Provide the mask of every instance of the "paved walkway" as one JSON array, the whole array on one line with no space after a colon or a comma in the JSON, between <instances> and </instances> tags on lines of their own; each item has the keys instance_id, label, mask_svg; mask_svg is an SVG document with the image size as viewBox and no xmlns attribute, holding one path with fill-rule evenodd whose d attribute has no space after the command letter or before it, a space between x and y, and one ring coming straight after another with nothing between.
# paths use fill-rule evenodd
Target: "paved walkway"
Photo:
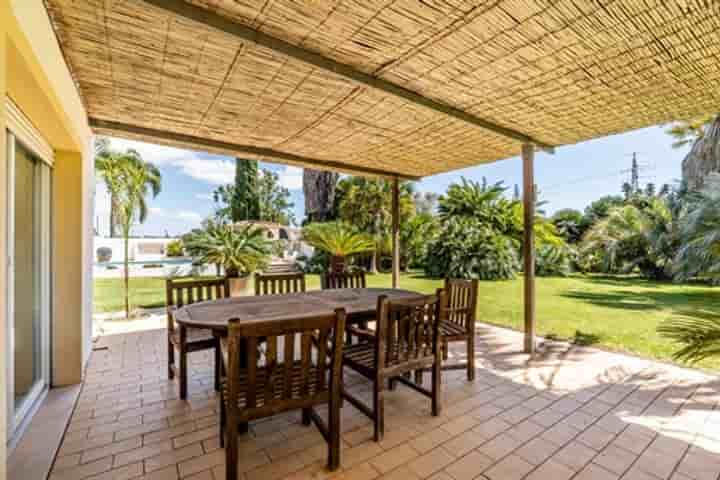
<instances>
[{"instance_id":1,"label":"paved walkway","mask_svg":"<svg viewBox=\"0 0 720 480\"><path fill-rule=\"evenodd\" d=\"M381 443L372 442L369 421L346 403L343 413L343 469L335 477L356 480L386 479L481 480L546 479L717 480L720 473L720 381L715 377L650 361L593 349L554 344L532 361L520 352L522 336L514 332L486 326L478 327L477 381L468 384L461 370L444 374L444 408L442 417L429 416L429 401L403 386L386 395L386 437ZM84 387L52 472L51 480L167 479L224 480L224 451L219 449L215 392L212 387L212 357L206 352L191 354L190 401L179 401L176 383L166 379L165 330L157 329L102 336L95 344ZM330 476L324 469L326 447L315 427L303 427L297 412L253 423L250 434L241 439L241 469L245 480L310 479ZM345 377L355 391L369 399L369 385L349 374ZM452 356L461 359L462 353L453 349Z\"/></svg>"}]
</instances>

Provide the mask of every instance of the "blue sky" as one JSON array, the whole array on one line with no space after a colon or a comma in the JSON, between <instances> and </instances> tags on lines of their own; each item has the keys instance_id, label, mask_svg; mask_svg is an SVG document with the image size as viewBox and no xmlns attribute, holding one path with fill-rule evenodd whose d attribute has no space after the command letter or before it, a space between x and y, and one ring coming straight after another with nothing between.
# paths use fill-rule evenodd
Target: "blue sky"
<instances>
[{"instance_id":1,"label":"blue sky","mask_svg":"<svg viewBox=\"0 0 720 480\"><path fill-rule=\"evenodd\" d=\"M665 127L653 127L558 148L554 155L543 153L536 154L536 182L541 192L541 199L547 202L543 208L548 214L564 207L582 209L593 200L605 194L619 194L622 182L628 180L633 151L637 153L638 160L641 165L641 182L670 183L680 178L682 161L688 149L675 150L671 146L672 140L665 132ZM214 211L215 205L211 197L212 191L221 184L232 182L234 173L234 162L233 158L117 139L112 139L113 148L136 148L145 159L158 165L163 175L163 192L151 202L151 211L146 223L135 228L134 235L174 235L181 234L199 225L200 221ZM484 175L490 182L505 181L511 194L514 184L522 184L522 163L518 157L423 179L417 186L418 190L443 193L449 185L463 177L479 181ZM282 184L291 190L297 220L303 219L302 172L300 168L269 164L260 164L279 173ZM103 234L107 229L108 200L102 184L98 184L96 196L96 225Z\"/></svg>"}]
</instances>

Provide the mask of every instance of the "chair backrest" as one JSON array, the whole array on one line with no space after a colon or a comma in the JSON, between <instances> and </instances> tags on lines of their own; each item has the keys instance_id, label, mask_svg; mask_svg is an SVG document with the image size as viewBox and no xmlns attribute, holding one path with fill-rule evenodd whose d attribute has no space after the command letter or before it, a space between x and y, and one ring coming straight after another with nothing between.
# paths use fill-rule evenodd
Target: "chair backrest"
<instances>
[{"instance_id":1,"label":"chair backrest","mask_svg":"<svg viewBox=\"0 0 720 480\"><path fill-rule=\"evenodd\" d=\"M188 280L184 279L174 279L170 278L166 280L166 302L168 317L168 329L174 330L174 322L172 316L173 309L199 302L204 301L230 297L230 287L228 278L215 278Z\"/></svg>"},{"instance_id":2,"label":"chair backrest","mask_svg":"<svg viewBox=\"0 0 720 480\"><path fill-rule=\"evenodd\" d=\"M361 270L356 272L350 272L334 273L330 272L324 273L321 277L321 287L323 290L330 289L365 288L366 288L366 281L365 272Z\"/></svg>"},{"instance_id":3,"label":"chair backrest","mask_svg":"<svg viewBox=\"0 0 720 480\"><path fill-rule=\"evenodd\" d=\"M478 292L478 280L450 279L446 277L444 289L447 295L447 305L446 320L454 323L464 328L469 332L474 332L476 316L476 312Z\"/></svg>"},{"instance_id":4,"label":"chair backrest","mask_svg":"<svg viewBox=\"0 0 720 480\"><path fill-rule=\"evenodd\" d=\"M436 354L439 347L439 327L446 302L446 295L443 290L439 290L435 295L419 296L415 298L391 301L385 296L381 296L378 300L378 317L375 338L375 363L380 370L389 365L394 367L404 363L408 364L426 359Z\"/></svg>"},{"instance_id":5,"label":"chair backrest","mask_svg":"<svg viewBox=\"0 0 720 480\"><path fill-rule=\"evenodd\" d=\"M293 293L300 293L306 291L305 274L301 272L297 273L271 274L255 274L255 295L275 295Z\"/></svg>"},{"instance_id":6,"label":"chair backrest","mask_svg":"<svg viewBox=\"0 0 720 480\"><path fill-rule=\"evenodd\" d=\"M306 407L328 401L331 395L340 395L342 355L346 315L344 309L337 309L333 315L266 321L241 321L237 319L230 319L227 339L221 340L228 381L228 405L237 409L229 416L247 420L264 417L288 410ZM239 406L240 391L245 401ZM264 352L258 348L261 343L265 345Z\"/></svg>"}]
</instances>

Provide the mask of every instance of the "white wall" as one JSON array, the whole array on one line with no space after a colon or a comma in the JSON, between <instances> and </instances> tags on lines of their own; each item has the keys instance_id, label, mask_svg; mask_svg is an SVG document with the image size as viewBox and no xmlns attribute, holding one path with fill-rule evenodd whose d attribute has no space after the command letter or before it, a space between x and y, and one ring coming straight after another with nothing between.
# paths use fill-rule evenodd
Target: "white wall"
<instances>
[{"instance_id":1,"label":"white wall","mask_svg":"<svg viewBox=\"0 0 720 480\"><path fill-rule=\"evenodd\" d=\"M129 255L130 261L148 261L159 260L166 257L164 254L142 253L141 248L142 245L155 245L165 251L168 243L178 240L177 238L162 238L158 239L142 238L131 238L129 241ZM111 262L124 262L124 242L122 238L111 238L95 236L92 251L92 261L97 263L97 257L96 253L99 247L105 247L111 248L113 252Z\"/></svg>"}]
</instances>

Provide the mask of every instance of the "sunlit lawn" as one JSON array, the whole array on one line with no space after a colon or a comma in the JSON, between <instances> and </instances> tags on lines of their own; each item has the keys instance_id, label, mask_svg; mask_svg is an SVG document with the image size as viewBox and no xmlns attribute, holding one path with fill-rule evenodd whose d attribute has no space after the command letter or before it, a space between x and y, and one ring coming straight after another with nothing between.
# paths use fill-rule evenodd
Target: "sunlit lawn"
<instances>
[{"instance_id":1,"label":"sunlit lawn","mask_svg":"<svg viewBox=\"0 0 720 480\"><path fill-rule=\"evenodd\" d=\"M697 316L704 314L720 315L720 290L704 285L679 285L649 281L630 277L573 276L568 278L537 278L537 293L538 333L543 335L551 333L564 338L576 338L580 341L597 344L610 349L628 351L668 361L676 347L656 334L656 327L663 320L675 315ZM523 322L522 277L511 281L481 282L478 312L478 320L521 330ZM149 308L164 306L164 280L160 278L131 278L131 304L135 307ZM120 279L97 279L95 283L95 312L119 311L123 308L122 285ZM442 284L440 280L429 279L417 274L406 274L401 278L401 287L422 292L432 292ZM390 286L390 275L368 276L368 286ZM700 363L700 367L720 369L720 358ZM310 275L308 279L308 289L319 289L319 277Z\"/></svg>"}]
</instances>

